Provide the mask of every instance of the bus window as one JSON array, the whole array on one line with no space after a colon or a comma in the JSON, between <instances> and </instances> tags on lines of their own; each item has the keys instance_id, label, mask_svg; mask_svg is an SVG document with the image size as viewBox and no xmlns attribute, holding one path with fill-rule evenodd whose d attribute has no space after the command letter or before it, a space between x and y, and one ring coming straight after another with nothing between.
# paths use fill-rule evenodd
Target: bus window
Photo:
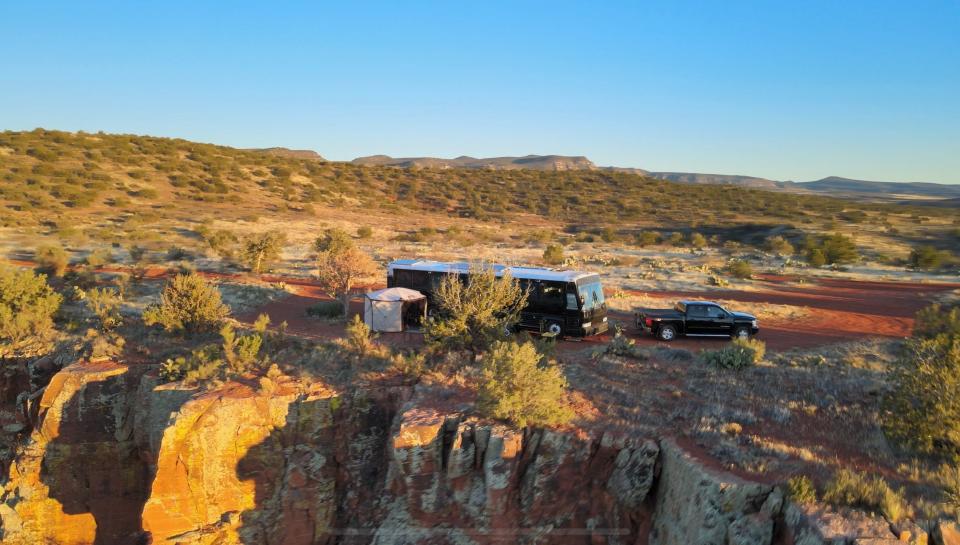
<instances>
[{"instance_id":1,"label":"bus window","mask_svg":"<svg viewBox=\"0 0 960 545\"><path fill-rule=\"evenodd\" d=\"M594 281L577 286L583 303L583 308L586 310L590 310L602 307L604 304L604 296L601 283L598 281Z\"/></svg>"},{"instance_id":2,"label":"bus window","mask_svg":"<svg viewBox=\"0 0 960 545\"><path fill-rule=\"evenodd\" d=\"M567 306L567 310L577 310L579 309L577 296L576 293L568 292L566 294Z\"/></svg>"},{"instance_id":3,"label":"bus window","mask_svg":"<svg viewBox=\"0 0 960 545\"><path fill-rule=\"evenodd\" d=\"M540 298L541 302L544 306L562 308L564 303L563 286L564 285L552 282L543 282L541 285L541 293Z\"/></svg>"}]
</instances>

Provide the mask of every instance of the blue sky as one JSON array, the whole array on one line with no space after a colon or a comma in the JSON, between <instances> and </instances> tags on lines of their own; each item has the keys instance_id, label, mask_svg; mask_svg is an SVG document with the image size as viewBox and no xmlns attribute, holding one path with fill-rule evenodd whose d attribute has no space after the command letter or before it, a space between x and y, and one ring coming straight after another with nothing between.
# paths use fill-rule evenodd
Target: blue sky
<instances>
[{"instance_id":1,"label":"blue sky","mask_svg":"<svg viewBox=\"0 0 960 545\"><path fill-rule=\"evenodd\" d=\"M960 183L960 2L740 2L704 2L247 2L3 2L0 6L0 34L6 47L0 57L0 129L48 128L173 136L240 147L282 146L313 149L336 161L377 153L399 156L489 156L557 153L587 156L600 165L634 166L648 169L743 174L800 181L835 175L867 179Z\"/></svg>"}]
</instances>

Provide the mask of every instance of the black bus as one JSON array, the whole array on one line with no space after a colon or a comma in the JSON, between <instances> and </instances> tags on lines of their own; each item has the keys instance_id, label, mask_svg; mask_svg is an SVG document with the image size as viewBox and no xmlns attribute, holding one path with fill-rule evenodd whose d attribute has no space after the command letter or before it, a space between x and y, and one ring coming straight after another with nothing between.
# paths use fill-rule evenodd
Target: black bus
<instances>
[{"instance_id":1,"label":"black bus","mask_svg":"<svg viewBox=\"0 0 960 545\"><path fill-rule=\"evenodd\" d=\"M509 273L528 294L527 304L521 313L520 328L558 336L581 337L595 335L608 331L607 310L599 274L574 271L561 271L539 268L492 265L497 277ZM464 278L472 272L469 264L414 260L397 260L387 265L387 287L403 287L420 291L431 301L435 290L446 275L457 274Z\"/></svg>"}]
</instances>

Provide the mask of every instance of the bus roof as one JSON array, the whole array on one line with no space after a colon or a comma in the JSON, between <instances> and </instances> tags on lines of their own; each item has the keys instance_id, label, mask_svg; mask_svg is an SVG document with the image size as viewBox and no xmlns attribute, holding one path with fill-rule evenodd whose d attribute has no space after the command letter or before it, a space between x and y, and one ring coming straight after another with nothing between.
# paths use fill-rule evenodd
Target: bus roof
<instances>
[{"instance_id":1,"label":"bus roof","mask_svg":"<svg viewBox=\"0 0 960 545\"><path fill-rule=\"evenodd\" d=\"M508 271L513 278L553 281L574 282L592 276L598 276L597 273L578 271L565 271L542 268L509 266L494 264L492 266L497 276L501 276ZM392 274L392 270L396 268L421 271L448 273L464 273L470 270L471 265L466 262L443 262L424 260L402 259L391 262L388 266L388 274Z\"/></svg>"}]
</instances>

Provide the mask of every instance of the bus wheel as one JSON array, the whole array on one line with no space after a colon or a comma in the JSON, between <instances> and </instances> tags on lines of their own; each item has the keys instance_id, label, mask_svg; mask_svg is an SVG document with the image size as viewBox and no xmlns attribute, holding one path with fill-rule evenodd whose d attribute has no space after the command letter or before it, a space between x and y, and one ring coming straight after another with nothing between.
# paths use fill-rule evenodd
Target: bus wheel
<instances>
[{"instance_id":1,"label":"bus wheel","mask_svg":"<svg viewBox=\"0 0 960 545\"><path fill-rule=\"evenodd\" d=\"M546 332L551 334L554 336L559 337L562 333L563 329L561 324L556 321L548 321L545 330Z\"/></svg>"}]
</instances>

